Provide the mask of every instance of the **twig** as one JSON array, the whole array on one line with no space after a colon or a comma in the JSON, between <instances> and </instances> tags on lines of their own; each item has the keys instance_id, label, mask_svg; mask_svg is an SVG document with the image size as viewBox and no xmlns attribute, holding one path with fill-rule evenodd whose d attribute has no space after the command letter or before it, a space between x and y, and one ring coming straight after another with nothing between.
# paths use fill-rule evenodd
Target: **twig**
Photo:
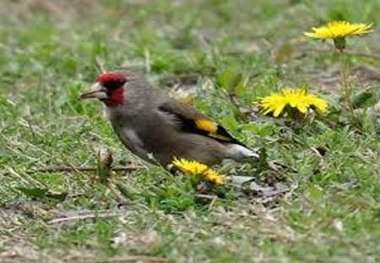
<instances>
[{"instance_id":1,"label":"twig","mask_svg":"<svg viewBox=\"0 0 380 263\"><path fill-rule=\"evenodd\" d=\"M203 199L205 199L213 201L219 198L217 197L219 196L214 195L200 194L195 194L195 197Z\"/></svg>"},{"instance_id":2,"label":"twig","mask_svg":"<svg viewBox=\"0 0 380 263\"><path fill-rule=\"evenodd\" d=\"M218 198L218 196L214 196L209 205L208 208L209 211L213 208Z\"/></svg>"},{"instance_id":3,"label":"twig","mask_svg":"<svg viewBox=\"0 0 380 263\"><path fill-rule=\"evenodd\" d=\"M35 178L33 178L29 176L23 176L17 173L12 167L8 168L8 172L11 176L12 175L16 177L21 181L22 181L28 185L28 184L37 185L41 186L46 187L46 185ZM6 175L7 173L7 172L5 173Z\"/></svg>"},{"instance_id":4,"label":"twig","mask_svg":"<svg viewBox=\"0 0 380 263\"><path fill-rule=\"evenodd\" d=\"M111 182L110 183L109 181L107 186L110 191L115 197L117 200L119 204L125 204L127 202L127 198L125 198L123 194L120 192L115 184Z\"/></svg>"},{"instance_id":5,"label":"twig","mask_svg":"<svg viewBox=\"0 0 380 263\"><path fill-rule=\"evenodd\" d=\"M97 213L99 214L94 213L82 215L77 215L66 217L59 218L53 219L48 222L48 224L56 224L65 223L71 221L81 220L99 218L104 218L115 217L123 214L120 212L107 212L105 213Z\"/></svg>"},{"instance_id":6,"label":"twig","mask_svg":"<svg viewBox=\"0 0 380 263\"><path fill-rule=\"evenodd\" d=\"M169 260L165 258L159 257L139 256L127 256L125 257L116 257L103 260L98 260L94 262L99 263L112 263L116 262L123 263L137 262L142 263L152 263L169 262Z\"/></svg>"},{"instance_id":7,"label":"twig","mask_svg":"<svg viewBox=\"0 0 380 263\"><path fill-rule=\"evenodd\" d=\"M92 256L70 256L72 257L68 257L64 258L64 262L77 262L77 261L82 262L86 262L107 263L113 263L117 262L122 263L132 263L136 262L147 263L154 263L169 262L169 260L165 258L160 257L140 256L122 256L99 260Z\"/></svg>"},{"instance_id":8,"label":"twig","mask_svg":"<svg viewBox=\"0 0 380 263\"><path fill-rule=\"evenodd\" d=\"M51 166L53 167L40 168L27 171L26 172L26 173L31 174L40 172L41 173L62 172L90 172L97 171L97 167L92 167L88 166L80 167L60 166ZM126 166L124 167L116 167L112 168L112 171L122 171L129 172L144 168L141 166Z\"/></svg>"}]
</instances>

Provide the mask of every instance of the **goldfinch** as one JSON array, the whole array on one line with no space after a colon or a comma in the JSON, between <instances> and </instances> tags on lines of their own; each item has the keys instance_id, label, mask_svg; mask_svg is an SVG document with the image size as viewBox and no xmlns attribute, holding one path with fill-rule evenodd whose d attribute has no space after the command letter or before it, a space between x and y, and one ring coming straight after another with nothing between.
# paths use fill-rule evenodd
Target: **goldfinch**
<instances>
[{"instance_id":1,"label":"goldfinch","mask_svg":"<svg viewBox=\"0 0 380 263\"><path fill-rule=\"evenodd\" d=\"M159 90L155 89L141 76L129 71L111 71L100 74L91 88L80 96L81 99L97 98L105 104L106 115L119 139L132 153L149 162L158 163L165 167L170 164L176 158L182 158L197 161L209 165L217 164L226 159L232 159L238 161L249 159L258 159L259 157L255 150L250 149L231 135L227 130L204 114L199 112L190 105L181 103L170 97Z\"/></svg>"}]
</instances>

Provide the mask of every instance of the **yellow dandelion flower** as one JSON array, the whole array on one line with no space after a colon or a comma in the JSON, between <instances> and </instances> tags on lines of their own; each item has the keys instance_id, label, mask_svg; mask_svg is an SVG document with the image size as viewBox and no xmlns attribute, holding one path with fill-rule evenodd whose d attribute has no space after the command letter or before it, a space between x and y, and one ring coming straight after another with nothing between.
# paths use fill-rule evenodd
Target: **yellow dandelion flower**
<instances>
[{"instance_id":1,"label":"yellow dandelion flower","mask_svg":"<svg viewBox=\"0 0 380 263\"><path fill-rule=\"evenodd\" d=\"M271 95L263 98L260 103L261 106L264 110L264 115L272 112L274 117L278 117L285 109L288 106L297 109L300 113L306 114L309 108L315 108L319 112L324 114L327 110L328 106L328 102L312 94L309 94L306 90L302 89L294 89L286 88L277 93Z\"/></svg>"},{"instance_id":2,"label":"yellow dandelion flower","mask_svg":"<svg viewBox=\"0 0 380 263\"><path fill-rule=\"evenodd\" d=\"M225 184L225 177L217 172L206 165L202 163L200 163L196 161L192 161L184 159L174 159L173 164L184 173L195 176L199 176L203 178L208 181L217 185L221 185Z\"/></svg>"},{"instance_id":3,"label":"yellow dandelion flower","mask_svg":"<svg viewBox=\"0 0 380 263\"><path fill-rule=\"evenodd\" d=\"M313 27L312 30L314 32L305 32L304 35L313 38L321 39L323 40L330 39L334 40L335 47L340 50L343 50L345 47L345 37L353 36L357 36L369 33L374 30L371 30L372 24L356 23L350 23L346 21L332 21L323 26L319 27Z\"/></svg>"},{"instance_id":4,"label":"yellow dandelion flower","mask_svg":"<svg viewBox=\"0 0 380 263\"><path fill-rule=\"evenodd\" d=\"M216 171L212 169L208 169L207 171L206 169L204 176L206 180L213 183L217 185L224 185L226 180L225 177L220 174Z\"/></svg>"}]
</instances>

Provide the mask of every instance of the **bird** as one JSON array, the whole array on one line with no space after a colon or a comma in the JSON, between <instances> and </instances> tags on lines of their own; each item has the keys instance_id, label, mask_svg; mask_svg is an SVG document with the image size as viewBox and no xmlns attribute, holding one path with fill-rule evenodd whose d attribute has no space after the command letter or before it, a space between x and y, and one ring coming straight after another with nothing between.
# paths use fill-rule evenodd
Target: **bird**
<instances>
[{"instance_id":1,"label":"bird","mask_svg":"<svg viewBox=\"0 0 380 263\"><path fill-rule=\"evenodd\" d=\"M161 90L153 87L141 74L128 70L116 70L100 73L88 91L81 94L79 99L97 99L104 103L106 116L110 122L115 133L129 151L148 162L167 167L176 159L182 159L191 160L210 165L218 164L227 159L238 161L259 159L259 155L255 149L251 149L231 135L224 127L205 114L200 112L190 105L176 100Z\"/></svg>"}]
</instances>

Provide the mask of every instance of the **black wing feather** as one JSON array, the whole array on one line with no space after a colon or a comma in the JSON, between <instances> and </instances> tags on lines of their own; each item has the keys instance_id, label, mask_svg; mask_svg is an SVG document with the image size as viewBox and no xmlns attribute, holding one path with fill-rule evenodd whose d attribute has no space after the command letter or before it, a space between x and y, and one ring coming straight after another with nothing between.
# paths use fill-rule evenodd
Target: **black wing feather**
<instances>
[{"instance_id":1,"label":"black wing feather","mask_svg":"<svg viewBox=\"0 0 380 263\"><path fill-rule=\"evenodd\" d=\"M170 103L165 103L159 106L159 110L168 114L174 115L179 121L181 131L185 132L198 134L212 138L218 141L226 143L226 142L238 144L244 146L241 142L234 138L225 128L218 124L217 125L217 129L215 133L210 133L209 131L201 129L197 126L196 121L198 119L206 119L211 121L209 117L197 111L191 107L180 103L176 101L170 101Z\"/></svg>"}]
</instances>

